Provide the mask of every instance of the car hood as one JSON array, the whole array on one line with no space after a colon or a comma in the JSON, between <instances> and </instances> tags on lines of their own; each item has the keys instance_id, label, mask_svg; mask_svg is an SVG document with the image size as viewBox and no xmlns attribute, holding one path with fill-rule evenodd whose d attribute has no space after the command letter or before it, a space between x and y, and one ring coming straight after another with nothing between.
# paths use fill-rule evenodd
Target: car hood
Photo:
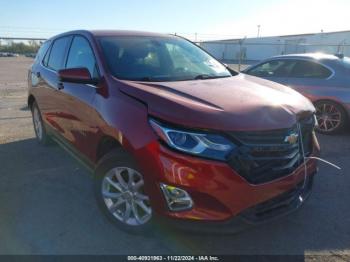
<instances>
[{"instance_id":1,"label":"car hood","mask_svg":"<svg viewBox=\"0 0 350 262\"><path fill-rule=\"evenodd\" d=\"M147 104L150 115L161 119L165 121L188 127L230 131L251 130L271 130L291 127L296 123L299 115L311 114L315 110L310 101L295 91L285 86L269 81L255 77L242 74L232 77L215 79L171 82L144 82L124 81L120 87L120 91Z\"/></svg>"}]
</instances>

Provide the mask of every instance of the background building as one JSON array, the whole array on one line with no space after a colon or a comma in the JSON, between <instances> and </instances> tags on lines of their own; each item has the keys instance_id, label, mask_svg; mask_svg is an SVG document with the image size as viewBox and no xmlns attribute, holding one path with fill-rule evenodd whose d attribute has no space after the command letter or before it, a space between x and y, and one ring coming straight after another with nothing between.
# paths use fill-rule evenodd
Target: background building
<instances>
[{"instance_id":1,"label":"background building","mask_svg":"<svg viewBox=\"0 0 350 262\"><path fill-rule=\"evenodd\" d=\"M244 61L247 63L261 60L273 56L284 54L318 52L328 53L330 54L341 53L347 56L350 56L350 31L343 31L339 32L321 33L267 37L252 38L205 41L200 43L201 46L218 59L223 61L230 62Z\"/></svg>"}]
</instances>

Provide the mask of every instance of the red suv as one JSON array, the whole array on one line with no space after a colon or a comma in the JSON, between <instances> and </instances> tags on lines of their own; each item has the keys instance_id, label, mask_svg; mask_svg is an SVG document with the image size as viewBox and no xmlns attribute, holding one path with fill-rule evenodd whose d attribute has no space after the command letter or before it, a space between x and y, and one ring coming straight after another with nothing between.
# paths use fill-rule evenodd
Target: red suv
<instances>
[{"instance_id":1,"label":"red suv","mask_svg":"<svg viewBox=\"0 0 350 262\"><path fill-rule=\"evenodd\" d=\"M153 221L171 220L181 225L216 231L256 224L290 212L298 208L310 194L314 174L317 170L315 161L306 157L318 154L319 148L313 129L315 125L314 107L306 98L289 88L272 82L232 71L190 41L177 36L125 31L73 31L56 36L45 42L40 49L29 73L29 89L28 104L32 111L36 137L42 145L52 139L83 162L95 174L95 191L98 204L103 212L112 222L129 231L141 231L148 230Z\"/></svg>"}]
</instances>

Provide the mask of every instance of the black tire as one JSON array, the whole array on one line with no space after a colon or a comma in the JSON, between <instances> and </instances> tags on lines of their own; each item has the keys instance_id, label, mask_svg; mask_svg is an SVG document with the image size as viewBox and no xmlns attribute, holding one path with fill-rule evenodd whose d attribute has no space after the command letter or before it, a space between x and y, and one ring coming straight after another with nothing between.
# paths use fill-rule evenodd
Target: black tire
<instances>
[{"instance_id":1,"label":"black tire","mask_svg":"<svg viewBox=\"0 0 350 262\"><path fill-rule=\"evenodd\" d=\"M318 101L315 103L316 111L316 116L319 124L317 128L316 129L317 132L322 134L331 135L336 134L342 131L346 125L347 119L347 115L345 111L342 106L335 102L327 100L321 100L323 101ZM325 115L329 115L333 121L329 120L325 120L323 114Z\"/></svg>"},{"instance_id":2,"label":"black tire","mask_svg":"<svg viewBox=\"0 0 350 262\"><path fill-rule=\"evenodd\" d=\"M38 143L45 146L51 144L51 140L46 130L44 122L43 122L41 113L39 108L36 102L33 102L32 106L31 107L32 117L33 125L37 141L38 141ZM36 120L40 122L41 127L38 127L38 123L36 123ZM41 132L37 129L40 128L41 128ZM34 115L39 114L36 116Z\"/></svg>"},{"instance_id":3,"label":"black tire","mask_svg":"<svg viewBox=\"0 0 350 262\"><path fill-rule=\"evenodd\" d=\"M123 222L118 219L108 208L103 196L102 191L104 179L111 170L120 167L126 167L135 170L141 174L135 162L132 157L123 150L123 148L118 148L104 155L99 161L96 168L94 178L94 187L95 197L99 208L108 220L118 228L128 233L134 234L138 234L147 235L152 233L152 227L154 219L154 215L152 211L151 217L145 224L139 225L130 225ZM114 203L118 201L116 199ZM134 214L134 211L131 212Z\"/></svg>"}]
</instances>

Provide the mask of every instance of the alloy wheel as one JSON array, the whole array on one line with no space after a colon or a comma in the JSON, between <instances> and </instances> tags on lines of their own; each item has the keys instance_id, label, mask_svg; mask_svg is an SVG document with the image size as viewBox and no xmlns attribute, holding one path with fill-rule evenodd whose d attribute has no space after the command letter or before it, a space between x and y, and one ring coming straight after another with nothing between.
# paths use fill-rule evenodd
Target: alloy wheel
<instances>
[{"instance_id":1,"label":"alloy wheel","mask_svg":"<svg viewBox=\"0 0 350 262\"><path fill-rule=\"evenodd\" d=\"M125 167L117 167L107 172L107 173L103 179L102 186L102 197L110 213L121 222L133 226L142 225L148 222L151 218L152 214L152 210L150 205L149 198L144 192L144 181L142 175L137 171L131 168Z\"/></svg>"},{"instance_id":2,"label":"alloy wheel","mask_svg":"<svg viewBox=\"0 0 350 262\"><path fill-rule=\"evenodd\" d=\"M328 133L333 131L337 129L341 123L341 113L335 105L328 103L325 102L320 104L316 105L316 116L318 121L318 125L317 129L320 131Z\"/></svg>"}]
</instances>

